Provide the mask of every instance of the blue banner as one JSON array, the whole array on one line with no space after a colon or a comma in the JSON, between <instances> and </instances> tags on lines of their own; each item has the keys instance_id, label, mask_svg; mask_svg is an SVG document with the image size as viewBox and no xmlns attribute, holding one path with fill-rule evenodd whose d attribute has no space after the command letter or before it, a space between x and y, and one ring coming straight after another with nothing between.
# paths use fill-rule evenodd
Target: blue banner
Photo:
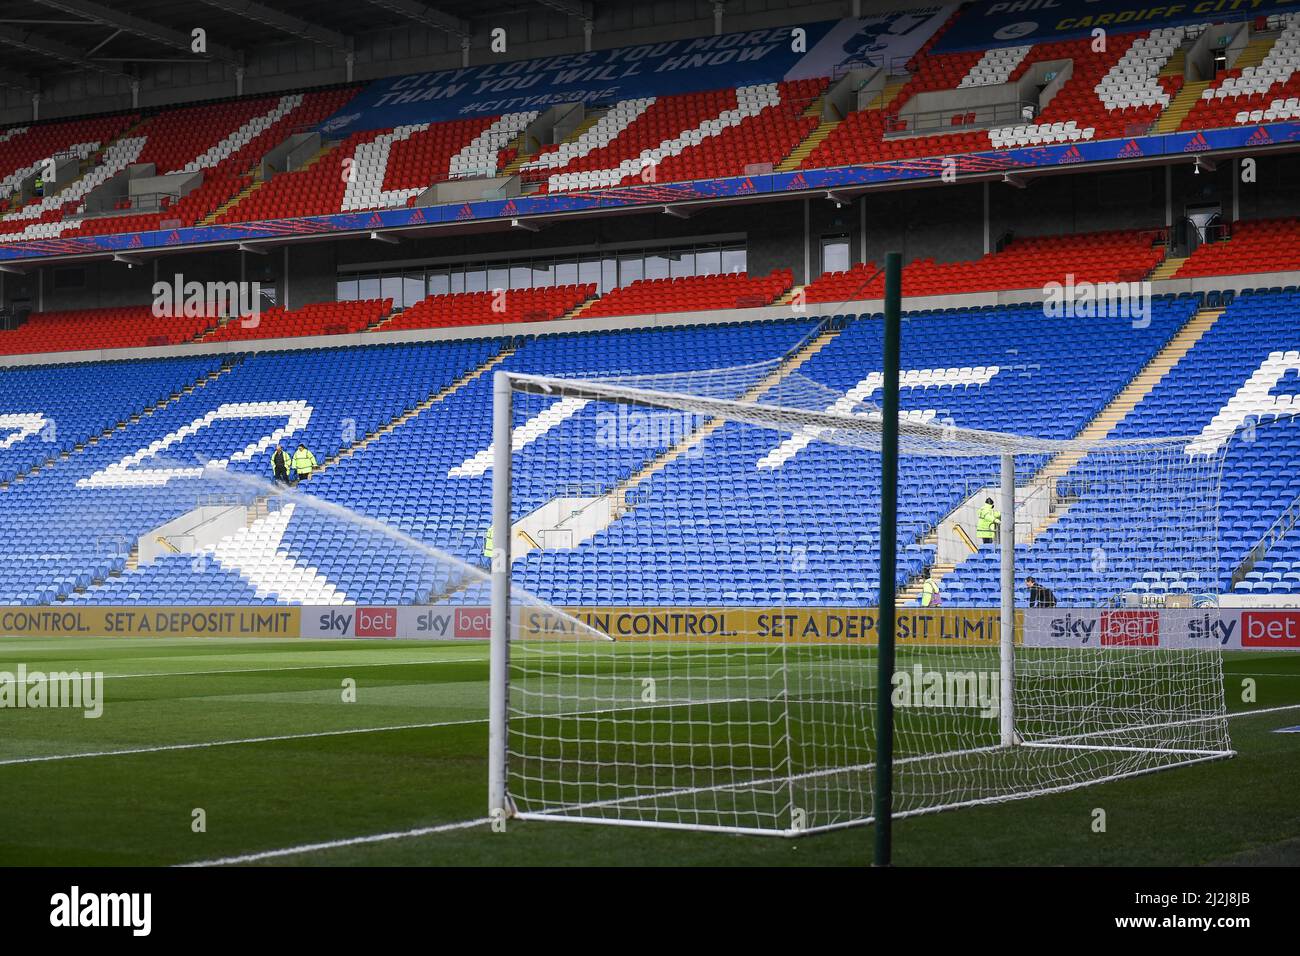
<instances>
[{"instance_id":1,"label":"blue banner","mask_svg":"<svg viewBox=\"0 0 1300 956\"><path fill-rule=\"evenodd\" d=\"M997 0L967 5L935 44L934 52L939 53L1049 42L1087 37L1097 27L1112 33L1143 31L1183 24L1205 23L1214 24L1297 10L1297 0L1199 0L1161 4L1146 4L1129 0Z\"/></svg>"},{"instance_id":2,"label":"blue banner","mask_svg":"<svg viewBox=\"0 0 1300 956\"><path fill-rule=\"evenodd\" d=\"M854 20L828 21L486 65L377 80L318 128L336 139L358 131L549 108L563 103L607 104L624 99L714 90L833 74L843 64L881 63L910 58L950 15L953 6L938 6Z\"/></svg>"}]
</instances>

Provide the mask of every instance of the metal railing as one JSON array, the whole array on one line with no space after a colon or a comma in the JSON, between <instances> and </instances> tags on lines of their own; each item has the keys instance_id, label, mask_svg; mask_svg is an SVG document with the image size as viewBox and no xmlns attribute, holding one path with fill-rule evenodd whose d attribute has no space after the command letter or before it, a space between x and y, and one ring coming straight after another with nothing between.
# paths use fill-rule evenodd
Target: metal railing
<instances>
[{"instance_id":1,"label":"metal railing","mask_svg":"<svg viewBox=\"0 0 1300 956\"><path fill-rule=\"evenodd\" d=\"M885 138L898 138L924 133L947 132L1034 123L1039 107L1037 103L1026 101L1009 101L1002 103L976 107L966 106L924 111L909 114L895 113L887 116ZM1030 118L1026 119L1024 113L1027 108L1033 110ZM962 122L954 123L954 118L960 118Z\"/></svg>"},{"instance_id":2,"label":"metal railing","mask_svg":"<svg viewBox=\"0 0 1300 956\"><path fill-rule=\"evenodd\" d=\"M1276 544L1290 533L1300 522L1300 496L1296 497L1264 534L1234 571L1231 578L1232 587L1236 587L1273 548Z\"/></svg>"}]
</instances>

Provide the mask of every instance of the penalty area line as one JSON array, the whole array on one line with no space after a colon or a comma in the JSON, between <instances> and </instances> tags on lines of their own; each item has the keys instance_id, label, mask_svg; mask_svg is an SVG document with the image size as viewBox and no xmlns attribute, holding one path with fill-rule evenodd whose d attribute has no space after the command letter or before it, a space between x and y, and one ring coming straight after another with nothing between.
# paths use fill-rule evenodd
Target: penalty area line
<instances>
[{"instance_id":1,"label":"penalty area line","mask_svg":"<svg viewBox=\"0 0 1300 956\"><path fill-rule=\"evenodd\" d=\"M431 722L366 728L358 728L279 735L174 744L80 753L45 755L4 759L0 760L0 766L29 764L68 760L192 750L249 744L255 744L329 737L458 726L464 726L487 723L486 719L466 719L464 720Z\"/></svg>"},{"instance_id":2,"label":"penalty area line","mask_svg":"<svg viewBox=\"0 0 1300 956\"><path fill-rule=\"evenodd\" d=\"M335 849L413 838L488 825L492 821L487 817L458 822L364 836L308 844L235 856L178 864L177 867L211 867L244 864Z\"/></svg>"},{"instance_id":3,"label":"penalty area line","mask_svg":"<svg viewBox=\"0 0 1300 956\"><path fill-rule=\"evenodd\" d=\"M1226 715L1228 719L1256 716L1295 710L1300 709L1300 703L1284 705L1274 707L1253 709L1231 712Z\"/></svg>"}]
</instances>

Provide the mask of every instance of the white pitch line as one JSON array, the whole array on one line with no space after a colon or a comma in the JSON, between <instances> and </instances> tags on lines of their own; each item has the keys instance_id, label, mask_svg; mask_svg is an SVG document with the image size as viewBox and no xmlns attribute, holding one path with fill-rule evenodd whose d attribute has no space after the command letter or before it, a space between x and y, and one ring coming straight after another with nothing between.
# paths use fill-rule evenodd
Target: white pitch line
<instances>
[{"instance_id":1,"label":"white pitch line","mask_svg":"<svg viewBox=\"0 0 1300 956\"><path fill-rule=\"evenodd\" d=\"M489 721L485 718L471 719L304 733L176 744L105 751L0 759L0 766L17 765L68 760L189 750L238 745L408 730L484 724ZM1298 704L1228 713L1227 719L1261 715L1300 709ZM609 712L616 709L606 709L572 712L550 716L564 717ZM714 701L684 701L668 706L691 706ZM631 707L615 710L633 710L641 708ZM725 701L729 703L741 700L737 698Z\"/></svg>"},{"instance_id":2,"label":"white pitch line","mask_svg":"<svg viewBox=\"0 0 1300 956\"><path fill-rule=\"evenodd\" d=\"M1300 703L1296 704L1284 705L1269 708L1255 709L1232 712L1227 715L1228 719L1261 715L1300 709Z\"/></svg>"},{"instance_id":3,"label":"white pitch line","mask_svg":"<svg viewBox=\"0 0 1300 956\"><path fill-rule=\"evenodd\" d=\"M335 849L417 837L470 828L490 823L490 818L481 818L461 822L394 832L308 844L268 851L183 864L178 865L184 867L208 867L245 864L270 859L301 855ZM1229 714L1228 718L1251 716L1300 709L1300 704L1296 704L1239 712Z\"/></svg>"},{"instance_id":4,"label":"white pitch line","mask_svg":"<svg viewBox=\"0 0 1300 956\"><path fill-rule=\"evenodd\" d=\"M446 721L304 733L153 746L105 751L0 759L0 766L38 763L68 760L189 750L248 744L362 734L480 724L488 723L486 719L468 719L455 721Z\"/></svg>"},{"instance_id":5,"label":"white pitch line","mask_svg":"<svg viewBox=\"0 0 1300 956\"><path fill-rule=\"evenodd\" d=\"M440 825L309 844L236 856L177 864L182 867L207 867L246 864L263 860L323 851L332 849L404 839L436 834L490 824L490 818L475 819Z\"/></svg>"},{"instance_id":6,"label":"white pitch line","mask_svg":"<svg viewBox=\"0 0 1300 956\"><path fill-rule=\"evenodd\" d=\"M485 664L489 662L489 658L460 658L447 660L404 661L365 663L339 663L312 665L297 665L284 667L244 668L183 672L154 672L131 674L104 674L104 679L155 678L187 676L226 675L284 672L289 671L397 666L414 666L469 663Z\"/></svg>"}]
</instances>

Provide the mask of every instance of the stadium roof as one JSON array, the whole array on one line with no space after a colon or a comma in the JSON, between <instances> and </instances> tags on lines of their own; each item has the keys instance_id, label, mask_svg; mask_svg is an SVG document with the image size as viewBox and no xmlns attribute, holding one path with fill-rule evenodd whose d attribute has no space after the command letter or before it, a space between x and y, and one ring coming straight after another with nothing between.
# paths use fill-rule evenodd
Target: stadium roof
<instances>
[{"instance_id":1,"label":"stadium roof","mask_svg":"<svg viewBox=\"0 0 1300 956\"><path fill-rule=\"evenodd\" d=\"M130 4L117 0L5 0L0 16L0 85L36 92L46 78L81 69L114 76L137 76L152 63L208 61L239 64L252 49L288 41L307 42L346 52L360 33L414 26L442 31L455 38L473 34L473 21L516 12L531 5L580 18L591 18L594 6L586 0L418 0L352 0L346 3L323 3L318 0L131 0ZM207 54L191 52L191 33L196 27L206 30Z\"/></svg>"}]
</instances>

